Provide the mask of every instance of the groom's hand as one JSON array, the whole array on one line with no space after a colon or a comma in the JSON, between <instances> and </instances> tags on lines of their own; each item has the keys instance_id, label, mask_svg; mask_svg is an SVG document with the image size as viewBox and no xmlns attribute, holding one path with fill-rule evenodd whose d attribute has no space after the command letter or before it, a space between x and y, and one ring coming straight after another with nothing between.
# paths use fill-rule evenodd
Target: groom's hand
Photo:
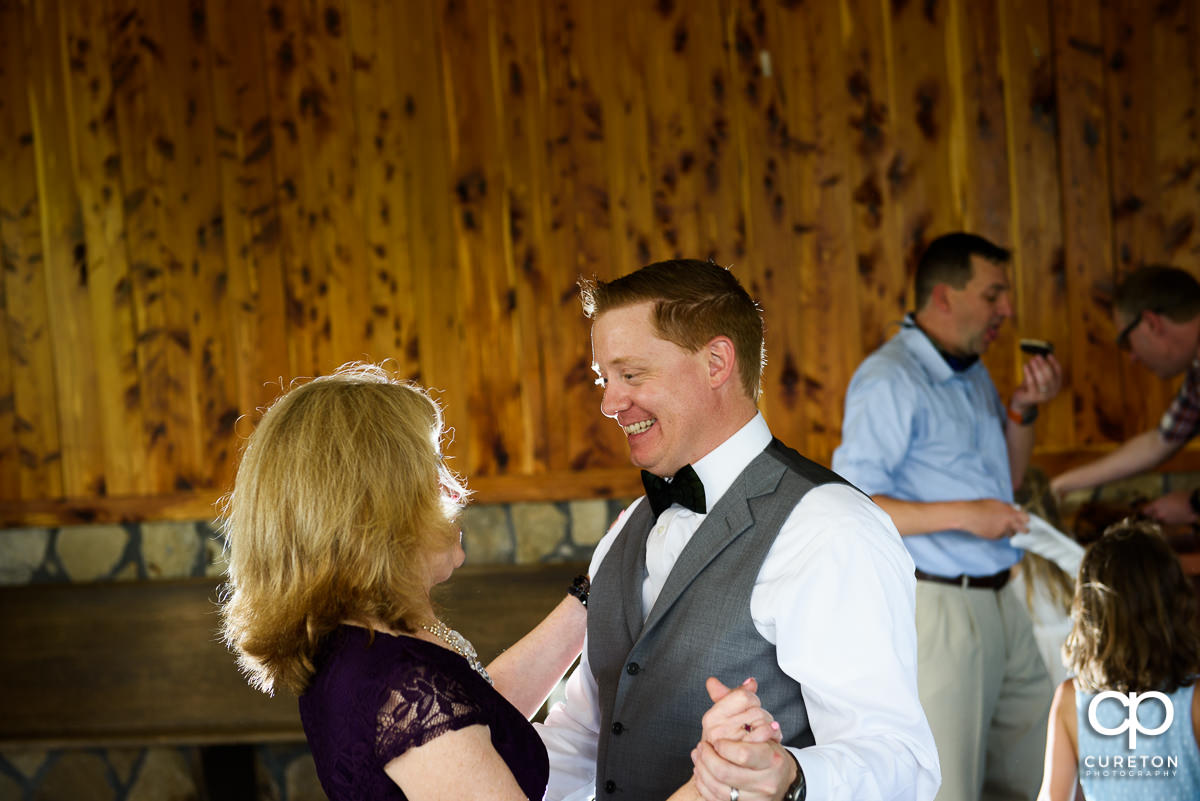
<instances>
[{"instance_id":1,"label":"groom's hand","mask_svg":"<svg viewBox=\"0 0 1200 801\"><path fill-rule=\"evenodd\" d=\"M701 741L692 753L695 784L702 797L708 801L727 801L732 795L731 788L738 788L738 798L748 801L779 800L794 778L794 761L780 744L782 737L779 725L762 706L757 694L757 682L751 677L738 687L731 689L714 677L706 681L706 689L714 703L702 720L703 732Z\"/></svg>"},{"instance_id":2,"label":"groom's hand","mask_svg":"<svg viewBox=\"0 0 1200 801\"><path fill-rule=\"evenodd\" d=\"M722 740L714 744L703 740L693 752L694 776L696 787L704 801L728 801L733 795L731 790L736 787L740 801L779 801L795 778L796 762L778 741L758 742Z\"/></svg>"}]
</instances>

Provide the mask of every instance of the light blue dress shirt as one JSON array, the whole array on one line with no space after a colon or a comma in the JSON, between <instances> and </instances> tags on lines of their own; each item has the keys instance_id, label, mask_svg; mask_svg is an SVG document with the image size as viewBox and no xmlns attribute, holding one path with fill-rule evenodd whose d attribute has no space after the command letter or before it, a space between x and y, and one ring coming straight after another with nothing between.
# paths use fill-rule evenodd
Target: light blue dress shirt
<instances>
[{"instance_id":1,"label":"light blue dress shirt","mask_svg":"<svg viewBox=\"0 0 1200 801\"><path fill-rule=\"evenodd\" d=\"M994 499L1012 503L1013 491L1005 431L1006 409L986 369L980 361L956 374L909 316L898 333L862 363L854 375L847 392L842 443L833 454L833 469L869 495L883 494L905 501L928 502ZM1014 565L1023 553L1006 539L987 540L958 529L902 537L918 570L941 576L990 575Z\"/></svg>"}]
</instances>

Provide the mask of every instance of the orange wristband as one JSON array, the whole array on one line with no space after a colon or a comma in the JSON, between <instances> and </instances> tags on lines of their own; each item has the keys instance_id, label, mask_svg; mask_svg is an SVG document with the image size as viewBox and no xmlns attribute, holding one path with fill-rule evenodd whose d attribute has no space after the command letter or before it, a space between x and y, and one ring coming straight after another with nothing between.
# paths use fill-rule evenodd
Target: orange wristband
<instances>
[{"instance_id":1,"label":"orange wristband","mask_svg":"<svg viewBox=\"0 0 1200 801\"><path fill-rule=\"evenodd\" d=\"M1022 415L1015 411L1011 406L1007 408L1007 416L1012 422L1023 426L1032 424L1037 418L1038 414L1038 407L1035 405L1030 407L1029 411Z\"/></svg>"}]
</instances>

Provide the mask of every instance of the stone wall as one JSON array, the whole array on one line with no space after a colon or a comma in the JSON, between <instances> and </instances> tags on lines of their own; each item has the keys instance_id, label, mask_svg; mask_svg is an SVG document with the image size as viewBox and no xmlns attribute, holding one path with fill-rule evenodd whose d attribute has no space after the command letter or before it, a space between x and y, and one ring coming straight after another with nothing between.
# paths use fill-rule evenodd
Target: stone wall
<instances>
[{"instance_id":1,"label":"stone wall","mask_svg":"<svg viewBox=\"0 0 1200 801\"><path fill-rule=\"evenodd\" d=\"M201 521L0 530L0 585L103 581L148 581L196 576L220 576L224 570L223 541L211 523ZM28 749L0 749L0 801L204 801L212 797L205 788L199 748L185 747L32 750ZM521 564L585 560L628 500L583 500L558 503L481 504L468 507L461 522L469 564ZM303 743L254 747L257 797L263 801L314 801L324 799L309 752Z\"/></svg>"}]
</instances>

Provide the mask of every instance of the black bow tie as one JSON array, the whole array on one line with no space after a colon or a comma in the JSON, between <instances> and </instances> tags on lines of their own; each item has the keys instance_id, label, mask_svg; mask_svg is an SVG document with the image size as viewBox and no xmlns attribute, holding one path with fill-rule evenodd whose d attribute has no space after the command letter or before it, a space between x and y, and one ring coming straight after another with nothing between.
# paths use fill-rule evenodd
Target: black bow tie
<instances>
[{"instance_id":1,"label":"black bow tie","mask_svg":"<svg viewBox=\"0 0 1200 801\"><path fill-rule=\"evenodd\" d=\"M686 465L677 472L672 480L668 481L645 470L641 471L642 481L653 513L656 518L675 502L699 514L706 514L706 504L703 484L691 465Z\"/></svg>"}]
</instances>

